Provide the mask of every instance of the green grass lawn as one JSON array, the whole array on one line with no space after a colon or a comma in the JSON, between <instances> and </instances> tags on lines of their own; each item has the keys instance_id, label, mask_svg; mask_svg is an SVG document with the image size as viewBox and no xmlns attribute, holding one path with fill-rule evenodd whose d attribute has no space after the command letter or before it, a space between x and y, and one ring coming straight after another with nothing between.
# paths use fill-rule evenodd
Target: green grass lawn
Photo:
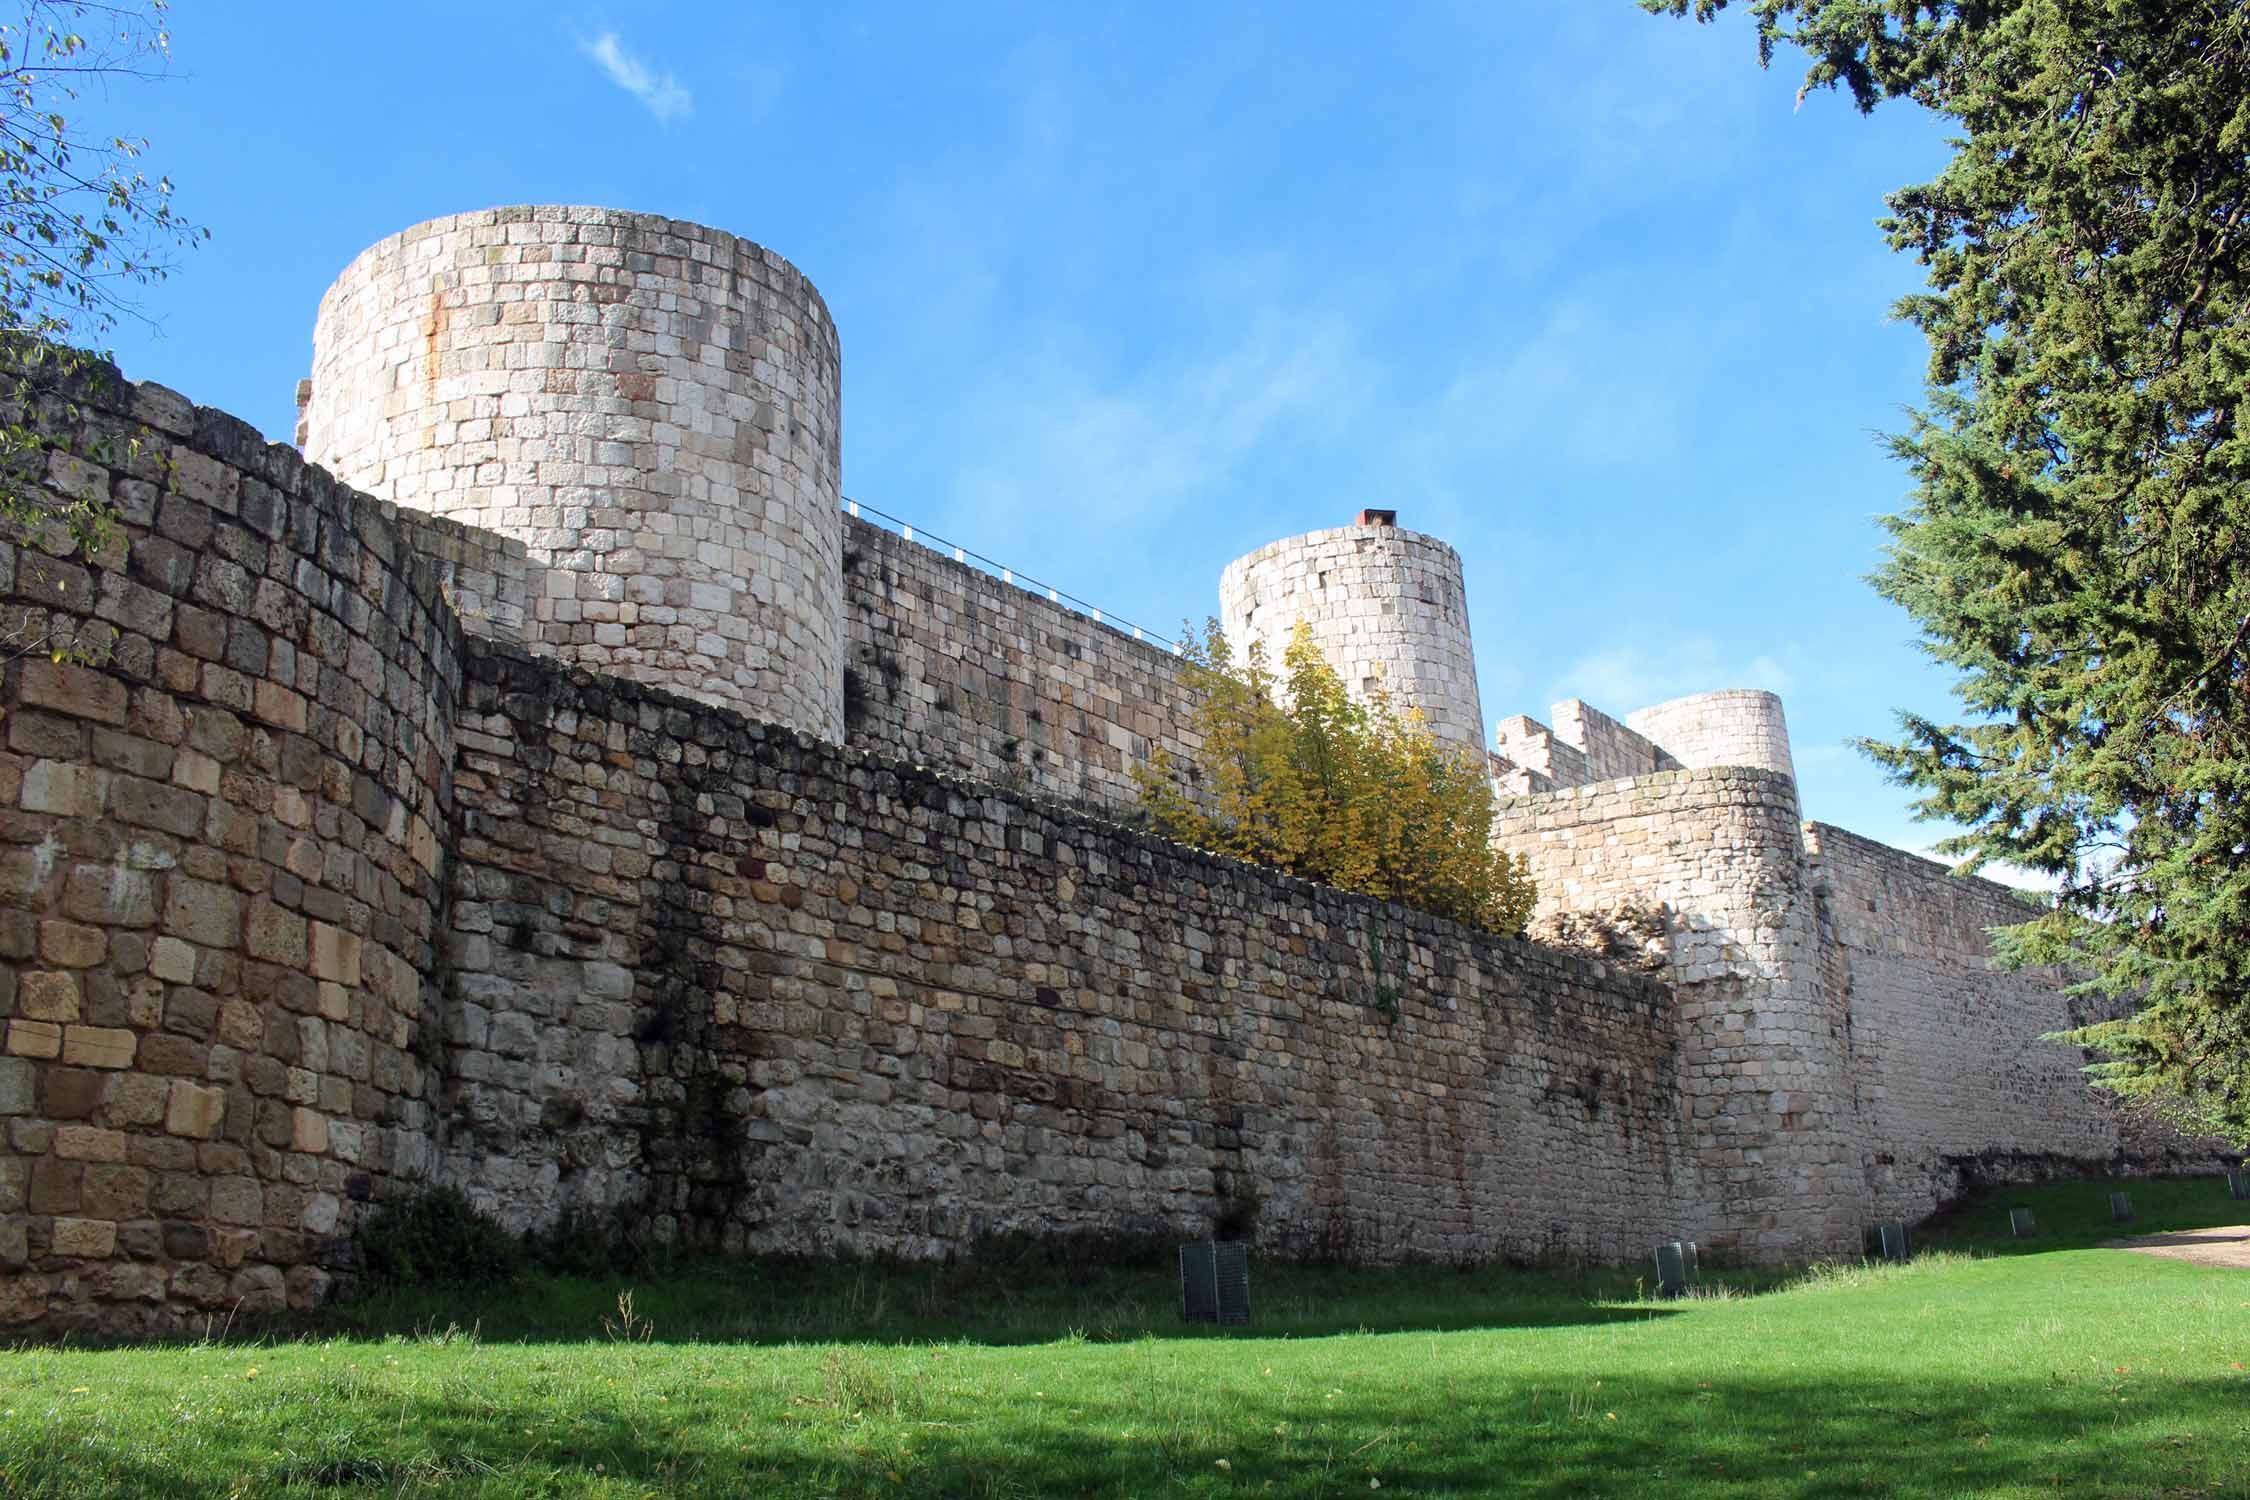
<instances>
[{"instance_id":1,"label":"green grass lawn","mask_svg":"<svg viewBox=\"0 0 2250 1500\"><path fill-rule=\"evenodd\" d=\"M1662 1305L1639 1300L1634 1276L1255 1268L1256 1328L1183 1333L1166 1270L984 1273L707 1262L631 1283L537 1278L495 1293L417 1293L340 1308L327 1329L293 1340L96 1351L0 1352L0 1496L617 1496L723 1495L1000 1496L1088 1495L2250 1496L2250 1274L2088 1248L2109 1233L2106 1183L2015 1191L1932 1226L1914 1265L1716 1279L1717 1293ZM2131 1183L2143 1231L2250 1220L2217 1182ZM2009 1241L2005 1204L2033 1206L2043 1235Z\"/></svg>"}]
</instances>

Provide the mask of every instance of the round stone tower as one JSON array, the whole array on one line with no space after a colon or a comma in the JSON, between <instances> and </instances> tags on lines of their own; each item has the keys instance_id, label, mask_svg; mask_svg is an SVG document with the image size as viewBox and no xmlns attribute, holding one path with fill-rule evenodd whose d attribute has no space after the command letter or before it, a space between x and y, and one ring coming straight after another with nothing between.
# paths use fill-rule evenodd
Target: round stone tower
<instances>
[{"instance_id":1,"label":"round stone tower","mask_svg":"<svg viewBox=\"0 0 2250 1500\"><path fill-rule=\"evenodd\" d=\"M307 457L358 489L523 541L535 569L526 635L533 648L838 740L842 732L839 342L815 287L782 257L723 232L663 218L596 208L517 206L435 219L378 243L355 259L322 299L299 437Z\"/></svg>"},{"instance_id":2,"label":"round stone tower","mask_svg":"<svg viewBox=\"0 0 2250 1500\"><path fill-rule=\"evenodd\" d=\"M1397 527L1393 511L1366 510L1352 526L1316 531L1270 544L1228 565L1221 578L1222 625L1238 654L1261 641L1276 672L1296 623L1306 622L1317 645L1356 695L1382 688L1400 708L1420 708L1437 738L1482 751L1485 742L1461 562L1450 544Z\"/></svg>"},{"instance_id":3,"label":"round stone tower","mask_svg":"<svg viewBox=\"0 0 2250 1500\"><path fill-rule=\"evenodd\" d=\"M1686 696L1628 714L1627 726L1661 748L1686 768L1753 767L1794 776L1789 738L1780 697L1769 691L1746 689L1729 689Z\"/></svg>"}]
</instances>

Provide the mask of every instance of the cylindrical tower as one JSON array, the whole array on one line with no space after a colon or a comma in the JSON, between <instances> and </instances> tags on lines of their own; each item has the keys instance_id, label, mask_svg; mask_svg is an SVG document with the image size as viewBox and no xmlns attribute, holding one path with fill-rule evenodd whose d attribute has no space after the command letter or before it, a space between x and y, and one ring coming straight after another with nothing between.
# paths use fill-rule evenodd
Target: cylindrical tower
<instances>
[{"instance_id":1,"label":"cylindrical tower","mask_svg":"<svg viewBox=\"0 0 2250 1500\"><path fill-rule=\"evenodd\" d=\"M1482 750L1485 742L1460 555L1435 537L1400 529L1392 511L1363 511L1355 525L1312 532L1270 544L1228 565L1221 578L1222 625L1238 654L1261 641L1276 672L1296 623L1307 623L1314 641L1356 695L1382 688L1400 708L1419 708L1440 740Z\"/></svg>"},{"instance_id":2,"label":"cylindrical tower","mask_svg":"<svg viewBox=\"0 0 2250 1500\"><path fill-rule=\"evenodd\" d=\"M531 601L526 636L537 649L840 740L842 725L839 341L822 299L808 280L778 254L719 231L658 217L584 207L513 207L434 219L381 242L357 257L322 299L300 439L308 457L362 490L522 540L546 576Z\"/></svg>"},{"instance_id":3,"label":"cylindrical tower","mask_svg":"<svg viewBox=\"0 0 2250 1500\"><path fill-rule=\"evenodd\" d=\"M1686 696L1628 714L1626 726L1659 746L1684 768L1754 767L1794 777L1790 743L1781 701L1773 692L1748 689L1728 689Z\"/></svg>"}]
</instances>

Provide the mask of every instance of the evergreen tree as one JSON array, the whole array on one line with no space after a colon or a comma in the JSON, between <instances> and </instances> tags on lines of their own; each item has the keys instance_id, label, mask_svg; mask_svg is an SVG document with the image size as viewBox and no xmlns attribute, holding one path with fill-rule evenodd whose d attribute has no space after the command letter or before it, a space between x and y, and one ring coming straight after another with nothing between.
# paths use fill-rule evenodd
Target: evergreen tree
<instances>
[{"instance_id":1,"label":"evergreen tree","mask_svg":"<svg viewBox=\"0 0 2250 1500\"><path fill-rule=\"evenodd\" d=\"M1915 483L1874 584L1915 618L1929 653L1958 671L1959 724L1903 715L1900 739L1867 747L1899 782L1922 792L1918 810L1967 826L1944 847L1972 868L1995 859L2051 873L2062 885L2052 910L1997 937L2009 962L2075 965L2129 1013L2070 1035L2104 1053L2097 1079L2188 1124L2250 1145L2250 451L2242 410L2250 389L2250 9L2240 0L1749 0L1765 61L1786 44L1810 54L1804 88L1845 87L1863 111L1905 97L1955 124L1954 154L1936 180L1894 193L1884 231L1928 268L1928 288L1898 306L1931 346L1927 401L1893 445ZM1711 20L1728 0L1640 0L1646 10Z\"/></svg>"}]
</instances>

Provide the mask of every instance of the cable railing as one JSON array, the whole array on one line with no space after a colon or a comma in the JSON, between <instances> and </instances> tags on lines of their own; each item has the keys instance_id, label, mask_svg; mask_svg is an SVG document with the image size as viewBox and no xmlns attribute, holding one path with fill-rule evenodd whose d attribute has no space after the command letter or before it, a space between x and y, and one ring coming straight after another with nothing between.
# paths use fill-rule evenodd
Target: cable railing
<instances>
[{"instance_id":1,"label":"cable railing","mask_svg":"<svg viewBox=\"0 0 2250 1500\"><path fill-rule=\"evenodd\" d=\"M1133 639L1153 644L1179 655L1180 644L1055 586L1041 582L962 545L940 537L888 512L847 497L841 502L845 513L856 518L881 520L896 528L904 539L949 554L955 562L979 565L1002 581L1082 613L1094 622L1130 634Z\"/></svg>"}]
</instances>

